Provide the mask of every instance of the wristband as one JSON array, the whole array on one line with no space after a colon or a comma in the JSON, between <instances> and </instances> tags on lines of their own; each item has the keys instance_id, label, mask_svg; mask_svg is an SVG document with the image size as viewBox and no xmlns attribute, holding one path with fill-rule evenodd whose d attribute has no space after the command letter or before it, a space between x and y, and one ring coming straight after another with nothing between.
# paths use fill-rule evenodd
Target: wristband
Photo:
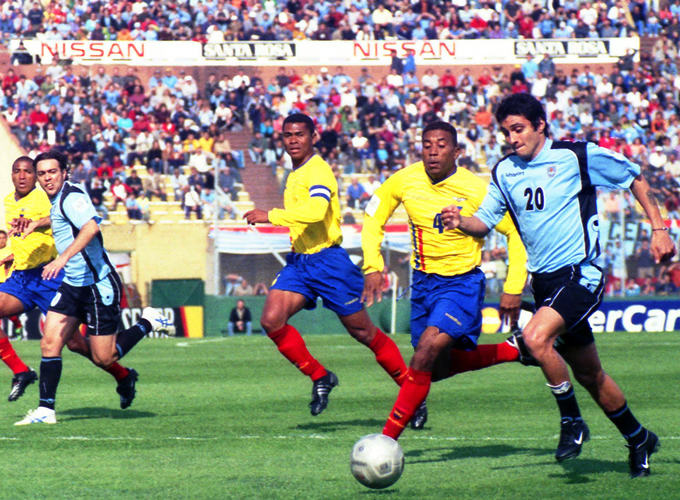
<instances>
[{"instance_id":1,"label":"wristband","mask_svg":"<svg viewBox=\"0 0 680 500\"><path fill-rule=\"evenodd\" d=\"M655 231L668 231L668 228L666 227L662 227L664 228L654 228L652 229L653 233Z\"/></svg>"}]
</instances>

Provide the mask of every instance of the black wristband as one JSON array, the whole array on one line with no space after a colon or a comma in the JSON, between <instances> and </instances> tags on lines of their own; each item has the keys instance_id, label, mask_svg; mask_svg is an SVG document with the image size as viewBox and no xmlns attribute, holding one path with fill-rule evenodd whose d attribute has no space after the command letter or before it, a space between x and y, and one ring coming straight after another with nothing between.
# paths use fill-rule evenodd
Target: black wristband
<instances>
[{"instance_id":1,"label":"black wristband","mask_svg":"<svg viewBox=\"0 0 680 500\"><path fill-rule=\"evenodd\" d=\"M652 231L668 231L668 228L666 227L662 227L664 228L653 228Z\"/></svg>"}]
</instances>

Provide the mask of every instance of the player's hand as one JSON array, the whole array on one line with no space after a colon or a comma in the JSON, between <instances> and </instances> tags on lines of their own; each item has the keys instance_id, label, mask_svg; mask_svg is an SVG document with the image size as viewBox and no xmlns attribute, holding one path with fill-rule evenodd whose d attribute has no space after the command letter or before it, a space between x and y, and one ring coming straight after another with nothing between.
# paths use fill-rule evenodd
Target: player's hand
<instances>
[{"instance_id":1,"label":"player's hand","mask_svg":"<svg viewBox=\"0 0 680 500\"><path fill-rule=\"evenodd\" d=\"M457 206L451 205L442 209L442 222L446 229L452 230L458 228L461 223L461 218L460 211Z\"/></svg>"},{"instance_id":2,"label":"player's hand","mask_svg":"<svg viewBox=\"0 0 680 500\"><path fill-rule=\"evenodd\" d=\"M379 304L382 299L382 273L378 272L372 272L364 276L364 288L361 299L363 303L365 303L366 307L370 307L374 302L375 299Z\"/></svg>"},{"instance_id":3,"label":"player's hand","mask_svg":"<svg viewBox=\"0 0 680 500\"><path fill-rule=\"evenodd\" d=\"M32 223L31 219L28 219L24 217L20 217L18 218L14 218L10 223L10 228L9 235L10 237L14 236L18 236L25 232L30 224Z\"/></svg>"},{"instance_id":4,"label":"player's hand","mask_svg":"<svg viewBox=\"0 0 680 500\"><path fill-rule=\"evenodd\" d=\"M652 231L651 251L656 264L670 260L676 253L676 247L667 231Z\"/></svg>"},{"instance_id":5,"label":"player's hand","mask_svg":"<svg viewBox=\"0 0 680 500\"><path fill-rule=\"evenodd\" d=\"M66 264L68 262L60 257L60 256L45 266L42 274L42 278L46 280L51 280L57 277L59 273L63 268Z\"/></svg>"},{"instance_id":6,"label":"player's hand","mask_svg":"<svg viewBox=\"0 0 680 500\"><path fill-rule=\"evenodd\" d=\"M517 295L504 293L500 296L499 313L502 321L508 320L510 324L518 322L522 300L521 294Z\"/></svg>"},{"instance_id":7,"label":"player's hand","mask_svg":"<svg viewBox=\"0 0 680 500\"><path fill-rule=\"evenodd\" d=\"M257 223L269 223L268 212L261 210L255 209L245 213L243 216L243 219L246 219L249 224L254 225Z\"/></svg>"},{"instance_id":8,"label":"player's hand","mask_svg":"<svg viewBox=\"0 0 680 500\"><path fill-rule=\"evenodd\" d=\"M26 227L24 231L22 231L22 239L26 239L26 237L35 231L39 226L39 225L38 221L31 221Z\"/></svg>"}]
</instances>

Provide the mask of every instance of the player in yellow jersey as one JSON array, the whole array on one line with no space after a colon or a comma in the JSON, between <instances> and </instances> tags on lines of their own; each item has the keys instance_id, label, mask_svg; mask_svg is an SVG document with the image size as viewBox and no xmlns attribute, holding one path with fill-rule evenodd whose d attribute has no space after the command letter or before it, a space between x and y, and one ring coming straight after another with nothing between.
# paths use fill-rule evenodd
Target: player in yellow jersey
<instances>
[{"instance_id":1,"label":"player in yellow jersey","mask_svg":"<svg viewBox=\"0 0 680 500\"><path fill-rule=\"evenodd\" d=\"M471 237L459 231L446 231L441 220L441 209L454 202L466 213L474 213L486 194L487 185L469 171L455 166L459 151L456 129L446 122L432 122L423 129L423 160L395 173L376 191L367 206L362 235L365 279L364 298L369 307L377 296L380 301L381 275L384 265L380 250L385 225L398 205L403 204L408 215L413 247L411 262L413 270L411 325L412 344L416 350L411 360L407 379L402 386L383 433L396 440L416 412L421 412L432 382L466 371L475 370L503 362L519 360L520 354L514 342L477 346L482 324L481 312L485 288L484 274L479 269L483 239ZM507 236L510 264L500 304L501 316L518 317L521 301L521 294L527 278L525 249L510 218L506 217L496 228Z\"/></svg>"},{"instance_id":2,"label":"player in yellow jersey","mask_svg":"<svg viewBox=\"0 0 680 500\"><path fill-rule=\"evenodd\" d=\"M299 113L288 116L283 123L283 140L285 149L292 159L293 170L288 177L284 197L285 209L274 209L268 212L256 209L246 213L244 217L250 224L265 223L289 227L293 251L287 256L286 265L278 275L271 288L266 300L261 319L262 327L284 356L313 381L312 398L310 405L312 415L319 415L327 406L329 393L338 383L338 377L322 365L310 354L299 332L287 321L301 309L315 309L317 297L322 297L324 306L336 313L350 335L373 351L377 361L400 386L403 382L407 368L396 344L372 323L362 303L363 277L359 268L351 262L346 251L341 248L342 236L340 226L341 217L337 182L329 165L314 152L314 143L319 139L311 117Z\"/></svg>"},{"instance_id":3,"label":"player in yellow jersey","mask_svg":"<svg viewBox=\"0 0 680 500\"><path fill-rule=\"evenodd\" d=\"M0 318L22 314L38 307L45 315L63 279L63 271L54 279L46 280L41 277L44 267L55 259L57 254L49 222L51 204L45 192L36 188L37 178L32 159L24 155L15 160L12 166L11 176L15 190L5 198L5 215L10 227L10 234L14 263L13 272L6 282L0 284ZM18 358L5 333L0 329L0 357L15 372L8 401L15 401L23 394L27 386L36 380L37 374L29 368ZM118 381L117 391L120 396L121 408L128 408L134 398L137 372L115 363L106 370ZM72 336L67 345L70 350L91 359L90 349L84 338L80 334Z\"/></svg>"}]
</instances>

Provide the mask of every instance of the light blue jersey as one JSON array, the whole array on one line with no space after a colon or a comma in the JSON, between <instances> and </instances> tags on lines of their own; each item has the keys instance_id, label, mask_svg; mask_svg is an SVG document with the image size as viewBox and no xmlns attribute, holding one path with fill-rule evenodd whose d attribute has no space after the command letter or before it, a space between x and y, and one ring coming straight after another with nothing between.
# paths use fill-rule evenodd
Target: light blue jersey
<instances>
[{"instance_id":1,"label":"light blue jersey","mask_svg":"<svg viewBox=\"0 0 680 500\"><path fill-rule=\"evenodd\" d=\"M612 189L627 189L640 171L639 166L629 161L621 155L587 142L564 142L547 139L543 148L533 160L526 162L513 153L502 160L494 168L487 195L475 215L489 228L493 228L508 210L517 228L528 253L528 268L530 272L548 273L568 266L590 264L599 254L599 225L597 207L596 185Z\"/></svg>"},{"instance_id":2,"label":"light blue jersey","mask_svg":"<svg viewBox=\"0 0 680 500\"><path fill-rule=\"evenodd\" d=\"M81 229L86 223L93 219L99 224L102 220L97 214L88 194L79 187L66 181L59 194L51 200L52 206L50 214L53 234L58 253L62 254L73 242ZM104 248L102 234L98 233L83 251L71 258L64 268L65 274L64 283L78 287L87 286L98 282L105 277L114 269Z\"/></svg>"}]
</instances>

